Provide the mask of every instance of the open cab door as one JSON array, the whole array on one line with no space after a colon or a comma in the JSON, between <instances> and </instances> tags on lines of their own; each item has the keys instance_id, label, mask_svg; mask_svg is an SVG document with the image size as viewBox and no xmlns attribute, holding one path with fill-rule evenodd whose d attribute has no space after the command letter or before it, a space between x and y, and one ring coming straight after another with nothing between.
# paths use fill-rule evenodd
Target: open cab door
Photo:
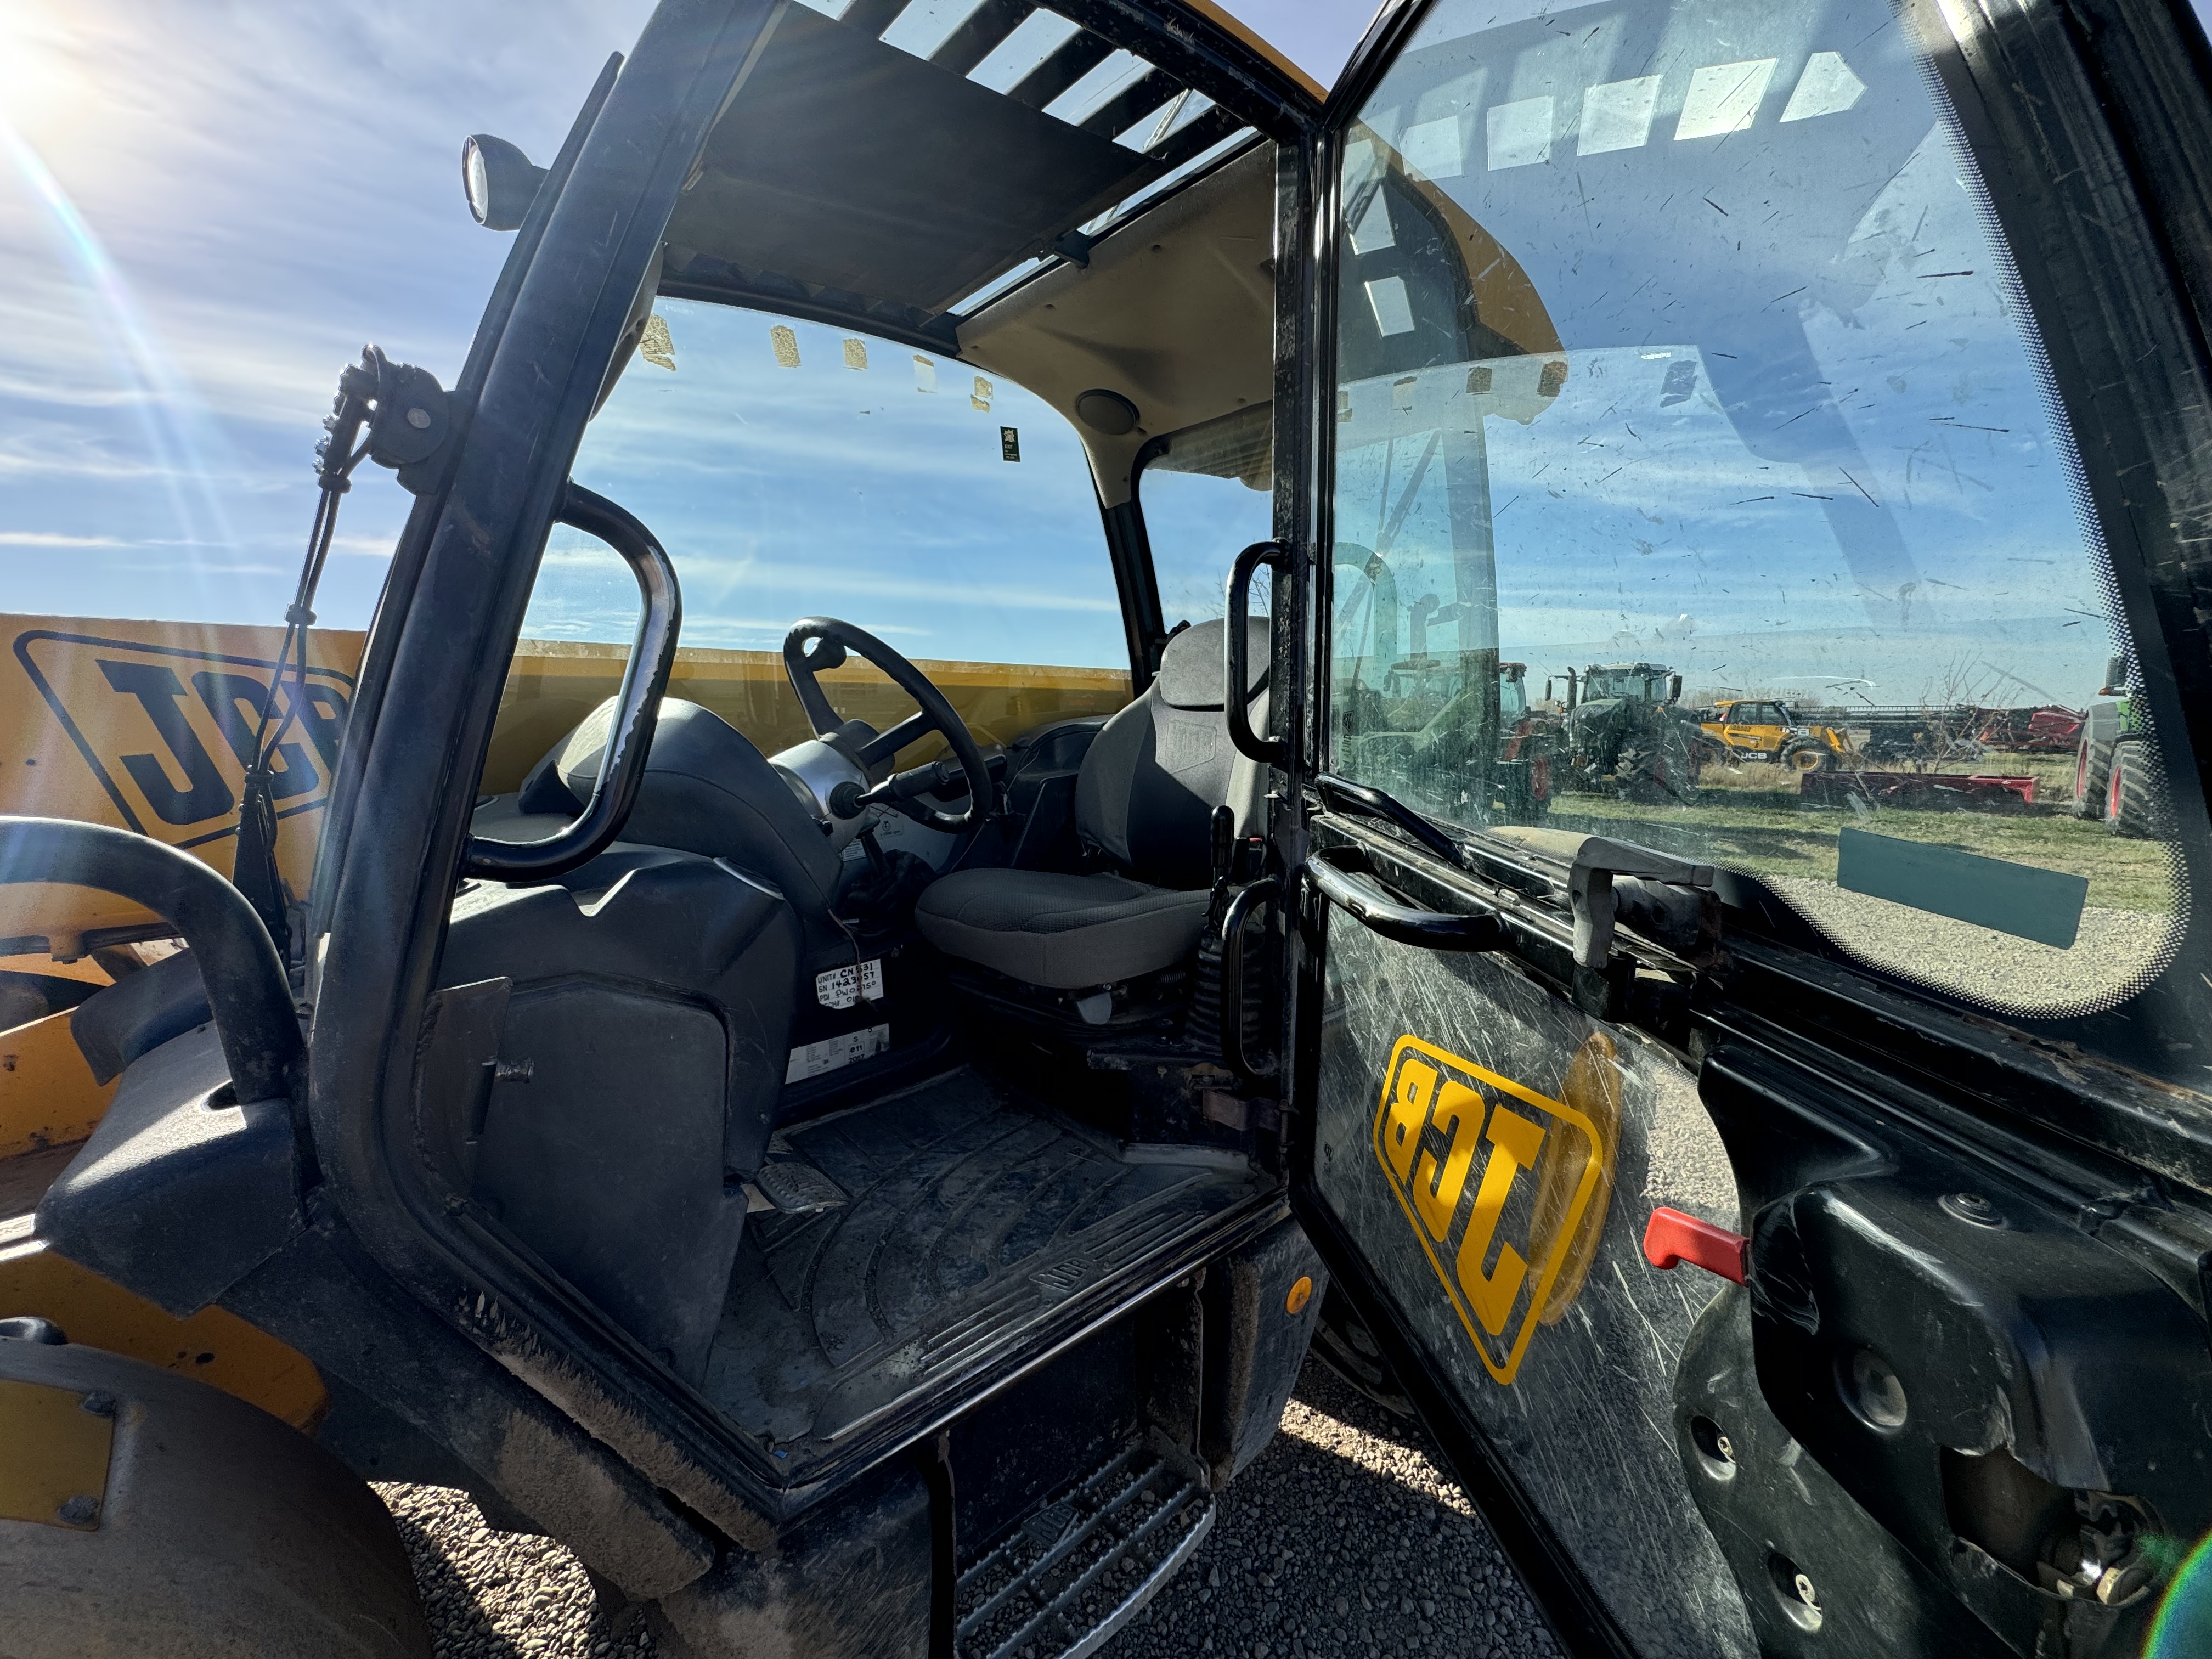
<instances>
[{"instance_id":1,"label":"open cab door","mask_svg":"<svg viewBox=\"0 0 2212 1659\"><path fill-rule=\"evenodd\" d=\"M1320 153L1309 425L1316 440L1305 719L1285 741L1295 788L1277 844L1297 860L1290 1102L1296 1202L1365 1329L1576 1651L1651 1654L2127 1654L2205 1650L2203 1538L2212 1523L2212 1357L2205 1335L2212 1185L2206 752L2212 721L2202 624L2207 359L2204 40L2178 8L1716 0L1552 7L1443 0L1390 10L1334 94ZM1807 774L1706 761L1696 711L1737 698L1779 700L1850 738L1856 708L1919 709L1913 756ZM2126 658L2132 819L2075 799L2073 759L1991 744L2014 706L2089 702L2111 653ZM1584 693L1500 718L1501 659ZM1662 691L1617 694L1626 662Z\"/></svg>"}]
</instances>

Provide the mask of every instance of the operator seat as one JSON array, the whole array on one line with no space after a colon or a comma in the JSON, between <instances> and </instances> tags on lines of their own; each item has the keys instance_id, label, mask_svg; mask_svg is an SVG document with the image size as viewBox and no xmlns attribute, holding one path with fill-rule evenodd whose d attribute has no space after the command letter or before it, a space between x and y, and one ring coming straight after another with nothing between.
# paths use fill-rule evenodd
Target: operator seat
<instances>
[{"instance_id":1,"label":"operator seat","mask_svg":"<svg viewBox=\"0 0 2212 1659\"><path fill-rule=\"evenodd\" d=\"M1240 836L1255 831L1264 769L1232 750L1224 718L1224 623L1217 619L1189 627L1168 641L1153 684L1103 726L1082 762L1076 785L1076 829L1086 848L1115 867L1087 874L976 867L945 876L923 890L915 913L919 930L939 951L1033 986L1062 991L1098 987L1169 969L1195 949L1206 921L1212 876L1211 818L1218 805L1231 805ZM1268 621L1256 617L1248 622L1248 702L1255 727L1265 721Z\"/></svg>"}]
</instances>

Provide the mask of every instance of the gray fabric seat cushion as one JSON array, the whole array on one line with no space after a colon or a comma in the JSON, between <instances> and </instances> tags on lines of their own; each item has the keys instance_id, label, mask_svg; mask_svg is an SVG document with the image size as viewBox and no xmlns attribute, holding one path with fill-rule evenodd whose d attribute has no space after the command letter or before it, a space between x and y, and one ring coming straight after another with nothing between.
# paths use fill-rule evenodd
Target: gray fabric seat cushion
<instances>
[{"instance_id":1,"label":"gray fabric seat cushion","mask_svg":"<svg viewBox=\"0 0 2212 1659\"><path fill-rule=\"evenodd\" d=\"M989 968L1029 984L1056 989L1089 988L1172 967L1195 947L1206 916L1209 892L1164 890L1107 872L1085 875L1004 869L975 869L946 875L925 890L916 907L915 921L926 939L946 954Z\"/></svg>"},{"instance_id":2,"label":"gray fabric seat cushion","mask_svg":"<svg viewBox=\"0 0 2212 1659\"><path fill-rule=\"evenodd\" d=\"M1077 781L1074 817L1082 841L1129 873L1071 874L978 868L943 878L925 890L916 908L917 927L939 951L1048 989L1075 989L1103 985L1170 968L1196 948L1209 904L1212 813L1225 803L1235 811L1240 834L1254 823L1265 774L1234 753L1227 738L1224 623L1216 619L1186 629L1167 642L1154 684L1106 723L1085 754ZM1267 618L1249 620L1247 700L1255 722L1265 724L1268 633Z\"/></svg>"}]
</instances>

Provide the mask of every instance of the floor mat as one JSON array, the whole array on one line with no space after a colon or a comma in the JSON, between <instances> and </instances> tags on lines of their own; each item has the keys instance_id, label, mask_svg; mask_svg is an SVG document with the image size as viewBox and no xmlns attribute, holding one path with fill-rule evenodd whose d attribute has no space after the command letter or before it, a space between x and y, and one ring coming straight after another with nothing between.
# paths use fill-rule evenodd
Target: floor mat
<instances>
[{"instance_id":1,"label":"floor mat","mask_svg":"<svg viewBox=\"0 0 2212 1659\"><path fill-rule=\"evenodd\" d=\"M726 1415L767 1445L781 1480L795 1485L869 1427L882 1427L1019 1346L1171 1261L1207 1251L1251 1213L1273 1185L1243 1165L1200 1152L1194 1163L1132 1159L1116 1141L1012 1097L974 1069L963 1069L890 1100L779 1133L760 1184L800 1208L755 1215L709 1364L704 1390Z\"/></svg>"}]
</instances>

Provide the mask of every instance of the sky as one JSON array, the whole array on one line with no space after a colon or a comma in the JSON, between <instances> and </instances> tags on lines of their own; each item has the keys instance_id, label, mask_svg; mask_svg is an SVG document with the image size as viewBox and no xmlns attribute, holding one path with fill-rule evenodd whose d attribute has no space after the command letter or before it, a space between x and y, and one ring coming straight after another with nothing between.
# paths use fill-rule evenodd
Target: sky
<instances>
[{"instance_id":1,"label":"sky","mask_svg":"<svg viewBox=\"0 0 2212 1659\"><path fill-rule=\"evenodd\" d=\"M835 615L878 635L910 656L1123 668L1128 650L1087 460L1072 426L1042 401L1006 380L979 375L958 362L812 323L702 302L663 298L656 310L666 333L656 362L640 354L585 433L572 476L637 514L672 551L684 598L684 642L691 648L777 649L793 617L809 611ZM1143 501L1165 620L1197 620L1222 614L1225 572L1234 550L1270 534L1272 493L1232 479L1152 469L1143 482ZM620 642L635 635L636 586L614 554L578 531L556 528L524 623L525 637Z\"/></svg>"},{"instance_id":2,"label":"sky","mask_svg":"<svg viewBox=\"0 0 2212 1659\"><path fill-rule=\"evenodd\" d=\"M282 616L314 501L310 453L338 370L369 341L451 381L510 239L473 225L459 188L460 138L492 131L548 160L606 54L630 45L648 0L428 5L426 0L166 6L151 0L15 0L0 9L0 573L9 612L269 623ZM1974 385L1877 357L1904 334L1899 271L1878 264L1789 305L1799 360L1831 374L1875 374L1868 396L1792 429L1796 448L1746 447L1741 418L1717 419L1733 348L1717 326L1597 324L1596 307L1657 270L1717 314L1722 289L1683 277L1718 218L1685 219L1668 185L1617 207L1610 273L1589 266L1559 195L1565 167L1470 167L1439 182L1510 246L1558 311L1576 374L1542 422L1488 422L1499 555L1498 629L1508 653L1549 664L1634 654L1785 690L1799 681L1886 678L1882 695L1920 696L1899 674L1948 651L1916 633L1879 667L1779 659L1749 585L1719 593L1711 561L1735 544L1844 548L1823 629L1878 623L1863 586L1977 629L2002 611L1984 569L1972 605L1948 568L1969 542L2033 574L2019 520L2063 519L2048 434L1973 433L2022 422L1972 412L2034 404L2024 357ZM863 380L839 369L836 342L809 334L798 372L781 370L762 317L741 313L724 342L665 306L684 368L673 376L637 365L586 441L578 471L647 512L684 568L693 644L769 645L777 619L846 604L925 655L1115 664L1123 651L1103 592L1088 489L1065 426L1015 386L997 386L991 412L969 408L951 363L939 398L916 399L902 353L879 354ZM1483 144L1474 123L1603 81L1610 40L1541 46L1494 88L1471 82L1449 46L1419 41L1370 114L1390 143ZM1147 489L1170 617L1218 611L1218 562L1261 530L1266 500L1227 480L1162 478ZM362 626L369 616L408 498L373 469L351 493L317 608L326 626ZM1863 190L1826 234L1873 246L1905 196L1972 241L1954 170L1922 154L1925 114L1883 128L1886 210ZM2071 587L2054 585L2007 670L2073 702L2106 649L2080 616L2098 607L2078 547L2063 548ZM1693 369L1697 398L1668 404L1671 479L1705 468L1695 489L1598 463L1631 362ZM1231 0L1232 9L1327 84L1369 24L1366 0ZM713 394L743 441L715 489L668 494L675 457L635 441L677 403ZM964 533L976 604L967 617L923 614L925 576L883 566L878 543L941 550ZM886 519L896 467L845 489L859 433L887 428L894 389L903 435L942 475ZM1847 475L1887 501L1922 494L1869 542L1836 528L1853 504L1812 507ZM621 638L620 605L586 623L588 583L534 611L532 631ZM1985 360L2007 327L1984 286L1982 315L1961 300L1947 349ZM770 546L766 526L796 501L839 526L798 558L795 522ZM942 33L965 0L919 0L892 34ZM980 482L1007 507L993 537L960 494ZM1904 426L1948 422L1933 451L1888 441ZM1794 483L1757 511L1757 471L1780 466ZM1744 170L1766 150L1737 141L1737 185L1789 187ZM1021 434L1019 471L997 459L1000 425ZM1670 165L1674 146L1651 144L1640 164ZM1820 470L1856 445L1869 462ZM1591 18L1619 8L1553 5Z\"/></svg>"},{"instance_id":3,"label":"sky","mask_svg":"<svg viewBox=\"0 0 2212 1659\"><path fill-rule=\"evenodd\" d=\"M0 9L0 588L9 613L277 622L290 594L314 501L311 453L340 371L368 341L452 382L510 239L477 228L465 211L457 160L464 137L490 131L548 161L608 53L629 48L651 8L646 0L335 0L310 8L268 0L175 6L152 0L11 0ZM365 625L408 501L389 476L375 472L350 492L317 609L325 626ZM1324 83L1332 81L1370 20L1365 0L1231 0L1229 7ZM759 604L801 614L823 605L763 586Z\"/></svg>"}]
</instances>

